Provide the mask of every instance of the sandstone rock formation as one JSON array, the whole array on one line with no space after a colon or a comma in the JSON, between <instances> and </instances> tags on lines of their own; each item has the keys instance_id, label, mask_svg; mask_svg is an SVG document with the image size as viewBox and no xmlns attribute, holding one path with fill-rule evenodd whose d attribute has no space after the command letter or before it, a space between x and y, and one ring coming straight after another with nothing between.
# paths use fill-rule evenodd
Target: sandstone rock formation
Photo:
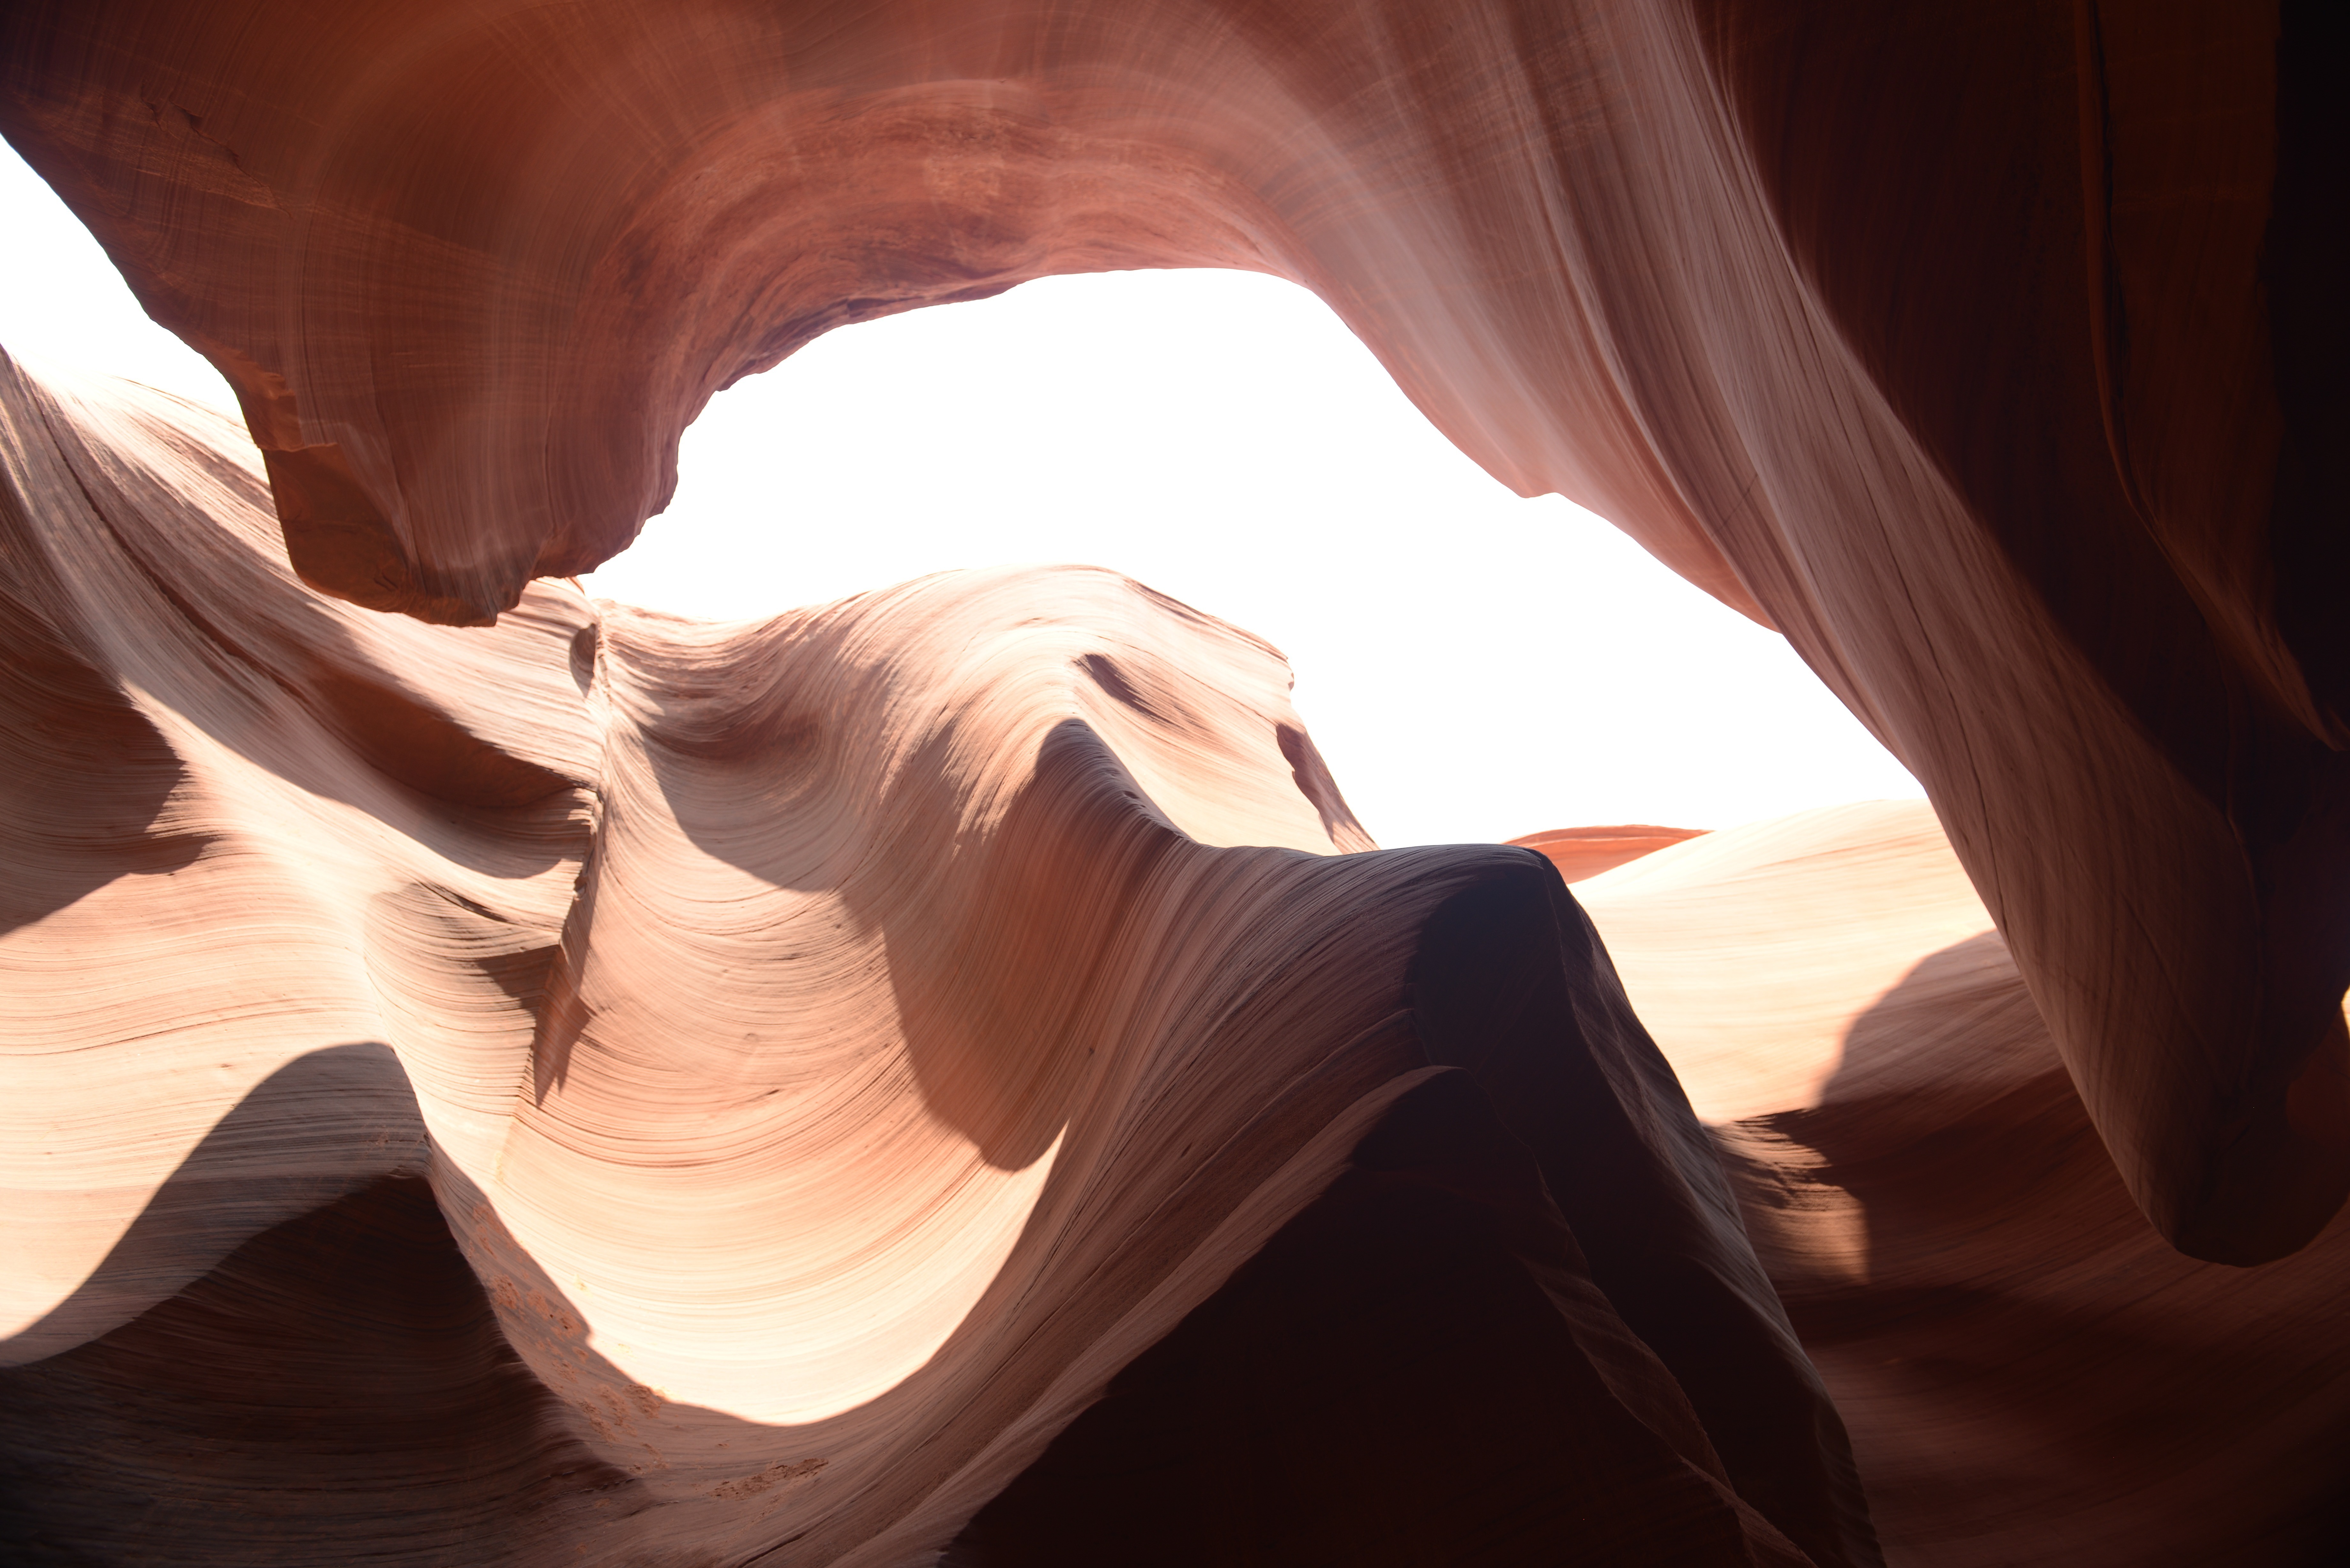
<instances>
[{"instance_id":1,"label":"sandstone rock formation","mask_svg":"<svg viewBox=\"0 0 2350 1568\"><path fill-rule=\"evenodd\" d=\"M2350 1555L2342 1434L2350 1428L2350 1345L2339 1325L2350 1279L2350 1220L2337 1219L2300 1255L2248 1271L2182 1259L2146 1229L2104 1154L2015 966L1926 805L1904 801L1835 808L1711 835L1578 886L1631 997L1725 1153L1751 1235L1847 1424L1888 1562L1927 1568L2322 1564Z\"/></svg>"},{"instance_id":2,"label":"sandstone rock formation","mask_svg":"<svg viewBox=\"0 0 2350 1568\"><path fill-rule=\"evenodd\" d=\"M1898 6L1751 0L1338 5L1327 0L879 0L864 7L629 0L26 0L0 14L0 129L99 234L150 310L222 367L259 449L168 399L0 377L0 1005L7 1008L6 1551L39 1561L681 1563L1877 1562L1843 1428L1795 1330L1850 1412L1898 1562L2321 1562L2339 1541L2339 1207L2350 1183L2350 623L2345 620L2340 20L2316 5ZM1142 265L1256 267L1315 288L1450 436L1509 484L1584 501L1722 599L1773 625L1928 786L1949 846L1907 807L1712 836L1663 848L1583 884L1719 1143L1708 1139L1555 867L1520 848L1369 851L1258 641L1105 572L936 578L749 626L706 626L590 602L560 579L619 551L671 492L678 433L713 392L838 325L1072 270Z\"/></svg>"},{"instance_id":3,"label":"sandstone rock formation","mask_svg":"<svg viewBox=\"0 0 2350 1568\"><path fill-rule=\"evenodd\" d=\"M2338 369L2345 356L2339 15L2317 4L1875 5L1839 0L1484 0L1439 6L1301 0L889 0L858 8L710 0L353 0L327 19L295 0L26 0L0 18L0 129L94 227L153 314L208 354L238 389L303 577L354 602L468 625L526 606L526 584L608 559L671 492L678 433L712 392L837 325L1062 271L1159 265L1258 267L1312 286L1370 344L1433 421L1506 483L1585 502L1723 599L1770 621L1927 785L2134 1198L2160 1231L2197 1256L2251 1262L2302 1245L2350 1192L2350 1043L2337 1013L2350 967L2350 778Z\"/></svg>"},{"instance_id":4,"label":"sandstone rock formation","mask_svg":"<svg viewBox=\"0 0 2350 1568\"><path fill-rule=\"evenodd\" d=\"M951 574L756 624L682 622L536 583L494 628L438 628L323 599L296 581L276 537L259 457L216 415L128 385L38 385L0 366L0 850L12 868L0 924L5 1297L0 1555L21 1562L709 1563L1455 1562L1860 1565L1879 1561L1840 1425L1749 1246L1710 1145L1552 868L1506 846L1371 851L1287 702L1287 670L1265 644L1106 571Z\"/></svg>"},{"instance_id":5,"label":"sandstone rock formation","mask_svg":"<svg viewBox=\"0 0 2350 1568\"><path fill-rule=\"evenodd\" d=\"M1662 827L1644 824L1554 829L1509 840L1511 844L1535 849L1559 869L1563 879L1570 884L1584 880L1671 845L1700 836L1704 830Z\"/></svg>"}]
</instances>

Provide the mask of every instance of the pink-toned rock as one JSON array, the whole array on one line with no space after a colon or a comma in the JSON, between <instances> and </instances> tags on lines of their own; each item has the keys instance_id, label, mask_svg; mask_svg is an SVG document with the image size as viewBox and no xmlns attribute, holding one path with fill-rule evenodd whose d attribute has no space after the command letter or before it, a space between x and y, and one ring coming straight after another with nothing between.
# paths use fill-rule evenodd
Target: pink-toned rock
<instances>
[{"instance_id":1,"label":"pink-toned rock","mask_svg":"<svg viewBox=\"0 0 2350 1568\"><path fill-rule=\"evenodd\" d=\"M0 1004L7 1008L5 1551L75 1561L955 1562L1874 1562L1839 1424L1771 1288L1773 1278L1855 1418L1897 1559L1924 1563L2327 1561L2339 1556L2339 1208L2350 1184L2350 621L2344 618L2339 43L2316 5L1866 6L1844 0L1478 0L1439 7L1288 0L879 0L864 7L637 0L28 0L0 14L0 129L90 224L150 310L222 367L255 443L140 392L0 382ZM1928 787L1945 841L1910 807L1691 838L1581 884L1725 1152L1767 1279L1710 1145L1554 867L1504 846L1370 854L1261 642L1105 572L943 577L735 628L590 604L559 580L620 550L671 493L678 434L715 390L839 325L1068 271L1148 265L1256 267L1317 290L1446 432L1505 483L1586 503L1722 600L1771 623ZM1604 671L1529 671L1546 701Z\"/></svg>"},{"instance_id":2,"label":"pink-toned rock","mask_svg":"<svg viewBox=\"0 0 2350 1568\"><path fill-rule=\"evenodd\" d=\"M535 583L494 628L437 627L320 597L289 570L255 453L218 417L125 383L36 385L0 364L0 1112L1 1559L210 1564L773 1563L1032 1562L1426 1563L1476 1540L1491 1560L1864 1566L1878 1560L1837 1419L1756 1262L1698 1125L1551 868L1503 846L1372 851L1288 701L1288 670L1260 639L1100 569L948 574L754 623L687 622Z\"/></svg>"},{"instance_id":3,"label":"pink-toned rock","mask_svg":"<svg viewBox=\"0 0 2350 1568\"><path fill-rule=\"evenodd\" d=\"M240 394L297 571L331 594L432 620L475 624L523 605L526 583L607 560L671 493L678 435L714 391L840 324L1088 268L1216 265L1279 273L1327 299L1439 426L1506 483L1585 503L1722 599L1770 622L1922 782L2007 940L2128 1189L2159 1231L2199 1256L2251 1262L2299 1246L2350 1193L2350 1042L2337 1017L2350 967L2350 652L2338 520L2349 493L2330 388L2345 357L2334 50L2319 5L1884 6L1835 0L1483 0L1437 7L1312 0L884 0L858 7L711 0L350 0L327 17L299 0L26 0L0 16L0 129L94 228L152 314L213 358Z\"/></svg>"}]
</instances>

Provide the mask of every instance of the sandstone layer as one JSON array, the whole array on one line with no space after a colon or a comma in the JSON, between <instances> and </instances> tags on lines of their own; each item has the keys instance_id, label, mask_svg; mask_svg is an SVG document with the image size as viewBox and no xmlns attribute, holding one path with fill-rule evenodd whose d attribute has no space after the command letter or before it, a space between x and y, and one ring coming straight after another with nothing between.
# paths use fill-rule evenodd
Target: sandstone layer
<instances>
[{"instance_id":1,"label":"sandstone layer","mask_svg":"<svg viewBox=\"0 0 2350 1568\"><path fill-rule=\"evenodd\" d=\"M535 583L494 628L437 627L323 598L296 581L277 536L260 457L218 416L129 385L36 384L0 360L0 1201L12 1262L0 1275L0 1553L12 1563L1374 1563L1865 1565L1880 1561L1840 1424L1752 1251L1710 1144L1552 867L1508 846L1374 851L1288 705L1286 666L1264 643L1107 571L951 574L756 623L683 622Z\"/></svg>"},{"instance_id":2,"label":"sandstone layer","mask_svg":"<svg viewBox=\"0 0 2350 1568\"><path fill-rule=\"evenodd\" d=\"M2338 1019L2350 969L2350 623L2339 614L2349 484L2340 445L2345 137L2338 9L2313 4L1881 5L1842 0L1492 0L1441 5L1304 0L885 0L854 8L712 0L354 0L326 16L294 0L26 0L0 18L0 128L99 234L152 314L209 355L238 389L298 572L353 602L458 624L531 612L528 583L608 559L671 492L678 434L713 392L837 325L1071 270L1188 265L1260 268L1313 287L1365 338L1433 421L1506 483L1587 504L1697 583L1773 626L1927 786L2134 1199L2163 1233L2197 1256L2245 1262L2282 1255L2315 1234L2350 1190L2350 1042Z\"/></svg>"},{"instance_id":3,"label":"sandstone layer","mask_svg":"<svg viewBox=\"0 0 2350 1568\"><path fill-rule=\"evenodd\" d=\"M2350 1557L2343 1434L2350 1429L2350 1344L2341 1333L2341 1303L2350 1291L2350 1220L2337 1219L2297 1256L2247 1271L2184 1259L2147 1230L2105 1155L2012 960L1925 804L1889 801L1823 810L1710 835L1578 885L1634 1002L1723 1151L1751 1236L1846 1423L1888 1562L1914 1568L2310 1566Z\"/></svg>"}]
</instances>

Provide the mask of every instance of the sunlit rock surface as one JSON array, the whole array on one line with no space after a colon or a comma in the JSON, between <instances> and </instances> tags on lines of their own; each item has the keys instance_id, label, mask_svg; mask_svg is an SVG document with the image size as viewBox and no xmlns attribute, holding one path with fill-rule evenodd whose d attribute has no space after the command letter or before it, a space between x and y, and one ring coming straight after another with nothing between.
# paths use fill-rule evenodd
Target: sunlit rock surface
<instances>
[{"instance_id":1,"label":"sunlit rock surface","mask_svg":"<svg viewBox=\"0 0 2350 1568\"><path fill-rule=\"evenodd\" d=\"M2189 1252L2241 1263L2282 1255L2315 1234L2350 1189L2350 1045L2338 1008L2350 971L2350 650L2340 518L2350 493L2338 438L2345 142L2335 6L1876 5L1836 0L1481 0L1439 5L1300 0L887 0L862 7L707 0L357 0L321 13L295 0L26 0L0 18L0 128L99 234L153 315L213 358L242 398L297 571L334 595L443 623L538 613L529 581L607 560L671 492L678 434L713 391L841 324L1066 271L1163 265L1254 267L1313 287L1362 336L1435 422L1505 483L1589 504L1697 583L1772 624L1926 784L2136 1202Z\"/></svg>"},{"instance_id":2,"label":"sunlit rock surface","mask_svg":"<svg viewBox=\"0 0 2350 1568\"><path fill-rule=\"evenodd\" d=\"M756 623L684 622L536 584L494 628L439 628L321 598L288 569L255 452L218 416L126 383L36 383L0 363L0 849L11 868L0 913L0 1201L11 1264L0 1276L0 1552L11 1563L912 1563L1392 1562L1867 1564L1878 1559L1840 1425L1755 1259L1711 1147L1556 875L1522 848L1371 850L1288 703L1286 666L1264 643L1109 572L951 574Z\"/></svg>"},{"instance_id":3,"label":"sunlit rock surface","mask_svg":"<svg viewBox=\"0 0 2350 1568\"><path fill-rule=\"evenodd\" d=\"M2005 948L1924 803L1884 802L1831 808L1719 833L1659 852L1576 887L1633 1001L1722 1148L1752 1237L1847 1424L1888 1562L1930 1568L2328 1563L2350 1554L2342 1434L2350 1428L2350 1340L2340 1325L2350 1282L2350 1221L2337 1220L2298 1256L2247 1271L2183 1259L2147 1229L2115 1175Z\"/></svg>"}]
</instances>

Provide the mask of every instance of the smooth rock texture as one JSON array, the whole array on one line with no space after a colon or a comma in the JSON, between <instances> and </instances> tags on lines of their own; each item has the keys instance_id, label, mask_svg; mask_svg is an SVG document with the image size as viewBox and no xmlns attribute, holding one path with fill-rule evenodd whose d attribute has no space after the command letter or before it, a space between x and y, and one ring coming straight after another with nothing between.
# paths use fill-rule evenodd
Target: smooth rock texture
<instances>
[{"instance_id":1,"label":"smooth rock texture","mask_svg":"<svg viewBox=\"0 0 2350 1568\"><path fill-rule=\"evenodd\" d=\"M0 1552L9 1563L842 1563L1169 1561L1862 1565L1881 1562L1841 1425L1751 1248L1715 1153L1555 871L1518 847L1372 850L1287 701L1288 670L1263 642L1105 570L953 573L754 623L685 622L536 583L494 628L440 628L326 599L296 580L276 532L260 459L217 415L128 383L39 383L0 365L0 852L13 869L0 935Z\"/></svg>"},{"instance_id":2,"label":"smooth rock texture","mask_svg":"<svg viewBox=\"0 0 2350 1568\"><path fill-rule=\"evenodd\" d=\"M1706 830L1664 827L1646 824L1555 829L1511 839L1508 843L1535 849L1559 869L1563 879L1572 885L1665 847L1701 835Z\"/></svg>"},{"instance_id":3,"label":"smooth rock texture","mask_svg":"<svg viewBox=\"0 0 2350 1568\"><path fill-rule=\"evenodd\" d=\"M2350 1344L2341 1328L2350 1282L2350 1220L2337 1220L2297 1256L2248 1271L2183 1259L2146 1229L2112 1169L2006 948L1924 803L1880 802L1818 810L1689 841L1577 886L1627 991L1723 1151L1752 1237L1847 1424L1888 1562L1916 1568L2056 1568L2074 1564L2281 1568L2350 1558L2350 1502L2343 1483L2350 1420Z\"/></svg>"},{"instance_id":4,"label":"smooth rock texture","mask_svg":"<svg viewBox=\"0 0 2350 1568\"><path fill-rule=\"evenodd\" d=\"M1770 621L1927 786L2133 1197L2160 1231L2196 1256L2251 1263L2305 1243L2350 1193L2350 777L2341 365L2350 358L2340 8L2314 3L1860 5L1854 0L1483 0L1438 6L1309 0L884 0L857 7L707 0L355 0L326 15L292 0L28 0L0 17L0 128L99 234L152 314L211 357L238 390L302 576L354 602L456 624L541 613L528 582L607 560L671 494L678 435L712 392L837 325L1076 269L1216 265L1280 273L1327 299L1440 427L1506 483L1585 503L1727 602Z\"/></svg>"}]
</instances>

